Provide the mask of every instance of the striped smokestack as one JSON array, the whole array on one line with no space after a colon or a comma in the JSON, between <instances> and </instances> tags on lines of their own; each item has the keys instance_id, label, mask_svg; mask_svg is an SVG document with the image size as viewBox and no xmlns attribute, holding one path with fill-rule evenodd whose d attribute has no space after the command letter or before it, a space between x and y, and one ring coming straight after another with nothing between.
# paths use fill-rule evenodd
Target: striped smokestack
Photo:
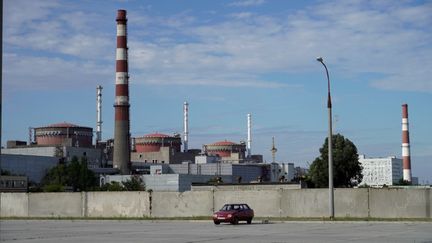
<instances>
[{"instance_id":1,"label":"striped smokestack","mask_svg":"<svg viewBox=\"0 0 432 243\"><path fill-rule=\"evenodd\" d=\"M102 140L102 89L103 89L101 85L98 85L96 89L97 89L97 100L96 104L97 117L96 136L96 145L98 145Z\"/></svg>"},{"instance_id":2,"label":"striped smokestack","mask_svg":"<svg viewBox=\"0 0 432 243\"><path fill-rule=\"evenodd\" d=\"M128 71L127 25L126 10L118 10L116 19L117 23L117 37L116 60L116 81L115 102L114 106L115 110L115 122L114 141L113 164L114 168L118 168L121 174L129 174L130 170L129 166L130 162L130 139L129 102Z\"/></svg>"},{"instance_id":3,"label":"striped smokestack","mask_svg":"<svg viewBox=\"0 0 432 243\"><path fill-rule=\"evenodd\" d=\"M251 114L249 114L251 113L247 114L247 158L250 158L251 156L251 144L252 140L251 133Z\"/></svg>"},{"instance_id":4,"label":"striped smokestack","mask_svg":"<svg viewBox=\"0 0 432 243\"><path fill-rule=\"evenodd\" d=\"M403 167L403 180L410 182L411 182L411 169L410 150L409 133L408 112L408 105L403 103L402 108L402 147Z\"/></svg>"},{"instance_id":5,"label":"striped smokestack","mask_svg":"<svg viewBox=\"0 0 432 243\"><path fill-rule=\"evenodd\" d=\"M184 114L184 152L188 152L188 139L189 131L188 126L189 128L188 118L188 114L189 106L187 102L185 100L183 108Z\"/></svg>"}]
</instances>

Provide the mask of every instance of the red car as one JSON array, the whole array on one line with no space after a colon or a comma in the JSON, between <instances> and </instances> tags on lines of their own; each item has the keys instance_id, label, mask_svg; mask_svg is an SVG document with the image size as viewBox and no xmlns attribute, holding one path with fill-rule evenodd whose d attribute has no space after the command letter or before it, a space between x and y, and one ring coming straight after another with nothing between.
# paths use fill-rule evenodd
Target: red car
<instances>
[{"instance_id":1,"label":"red car","mask_svg":"<svg viewBox=\"0 0 432 243\"><path fill-rule=\"evenodd\" d=\"M222 222L227 222L233 224L238 224L239 221L245 221L248 223L246 224L251 224L252 220L254 216L254 211L246 204L225 204L222 208L222 209L217 212L216 211L213 215L213 219L214 223L218 225Z\"/></svg>"}]
</instances>

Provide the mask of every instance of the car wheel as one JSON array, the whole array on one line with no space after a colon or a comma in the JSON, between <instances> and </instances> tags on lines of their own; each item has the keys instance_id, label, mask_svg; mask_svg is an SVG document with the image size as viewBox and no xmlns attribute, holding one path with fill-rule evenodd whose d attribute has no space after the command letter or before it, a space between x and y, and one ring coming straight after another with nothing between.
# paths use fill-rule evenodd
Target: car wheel
<instances>
[{"instance_id":1,"label":"car wheel","mask_svg":"<svg viewBox=\"0 0 432 243\"><path fill-rule=\"evenodd\" d=\"M250 219L247 219L247 224L251 224L252 220L252 218L248 218Z\"/></svg>"},{"instance_id":2,"label":"car wheel","mask_svg":"<svg viewBox=\"0 0 432 243\"><path fill-rule=\"evenodd\" d=\"M221 223L218 221L214 221L215 226L216 225L219 225Z\"/></svg>"},{"instance_id":3,"label":"car wheel","mask_svg":"<svg viewBox=\"0 0 432 243\"><path fill-rule=\"evenodd\" d=\"M237 225L239 222L238 218L236 217L235 217L232 222L232 224Z\"/></svg>"}]
</instances>

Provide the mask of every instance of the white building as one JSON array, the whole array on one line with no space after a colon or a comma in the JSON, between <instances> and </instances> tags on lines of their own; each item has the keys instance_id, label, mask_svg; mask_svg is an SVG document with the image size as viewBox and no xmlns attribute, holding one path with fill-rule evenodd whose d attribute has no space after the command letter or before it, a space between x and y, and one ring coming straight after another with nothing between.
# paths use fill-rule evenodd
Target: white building
<instances>
[{"instance_id":1,"label":"white building","mask_svg":"<svg viewBox=\"0 0 432 243\"><path fill-rule=\"evenodd\" d=\"M203 164L216 163L221 162L221 158L220 157L215 155L210 155L202 154L200 155L196 155L195 158L195 164Z\"/></svg>"},{"instance_id":2,"label":"white building","mask_svg":"<svg viewBox=\"0 0 432 243\"><path fill-rule=\"evenodd\" d=\"M290 182L294 179L295 173L294 163L271 163L270 166L270 181L273 182Z\"/></svg>"},{"instance_id":3,"label":"white building","mask_svg":"<svg viewBox=\"0 0 432 243\"><path fill-rule=\"evenodd\" d=\"M378 186L389 185L393 185L403 178L403 174L402 159L399 159L394 156L387 157L383 158L366 158L365 155L359 155L359 161L363 168L362 172L363 176L363 179L360 185Z\"/></svg>"}]
</instances>

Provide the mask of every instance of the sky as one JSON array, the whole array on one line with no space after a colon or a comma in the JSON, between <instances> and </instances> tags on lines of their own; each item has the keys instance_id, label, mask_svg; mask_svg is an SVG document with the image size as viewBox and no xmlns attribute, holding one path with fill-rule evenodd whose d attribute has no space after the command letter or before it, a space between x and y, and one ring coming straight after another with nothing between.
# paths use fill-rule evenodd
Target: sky
<instances>
[{"instance_id":1,"label":"sky","mask_svg":"<svg viewBox=\"0 0 432 243\"><path fill-rule=\"evenodd\" d=\"M102 138L113 138L115 78L116 16L118 8L127 10L129 55L131 134L136 137L155 132L170 134L183 132L183 101L189 101L189 148L201 148L203 144L224 140L238 142L247 140L247 114L252 113L252 154L263 154L265 160L271 162L271 138L275 136L277 162L293 162L297 166L308 167L318 155L328 133L327 81L324 67L315 58L322 56L330 74L333 109L333 132L342 134L356 145L359 153L371 157L401 156L401 104L408 103L413 176L419 177L419 183L432 183L432 1L344 1L226 0L188 0L184 1L164 0L103 0L52 1L4 0L3 43L2 144L9 140L28 140L28 128L64 122L96 128L96 85L103 85Z\"/></svg>"}]
</instances>

